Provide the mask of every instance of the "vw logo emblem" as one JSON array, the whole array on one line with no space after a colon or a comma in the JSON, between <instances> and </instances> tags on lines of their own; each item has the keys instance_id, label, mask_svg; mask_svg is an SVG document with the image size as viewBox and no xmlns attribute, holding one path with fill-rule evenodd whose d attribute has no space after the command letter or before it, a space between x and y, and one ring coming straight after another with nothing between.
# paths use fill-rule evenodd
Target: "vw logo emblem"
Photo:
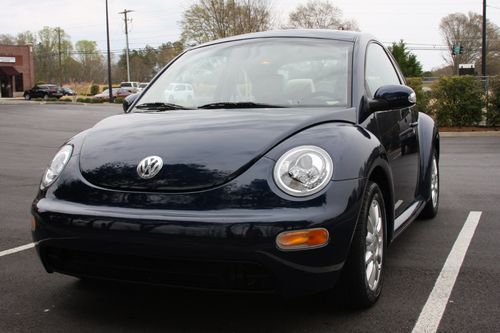
<instances>
[{"instance_id":1,"label":"vw logo emblem","mask_svg":"<svg viewBox=\"0 0 500 333\"><path fill-rule=\"evenodd\" d=\"M144 179L148 179L152 178L157 175L162 168L163 166L163 161L161 157L157 156L149 156L140 161L140 162L137 167L137 173L140 177Z\"/></svg>"}]
</instances>

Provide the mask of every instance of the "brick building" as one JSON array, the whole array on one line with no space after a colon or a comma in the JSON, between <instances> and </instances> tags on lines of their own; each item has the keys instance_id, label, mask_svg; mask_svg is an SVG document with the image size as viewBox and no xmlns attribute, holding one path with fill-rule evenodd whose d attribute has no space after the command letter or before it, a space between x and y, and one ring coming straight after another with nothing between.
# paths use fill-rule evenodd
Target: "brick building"
<instances>
[{"instance_id":1,"label":"brick building","mask_svg":"<svg viewBox=\"0 0 500 333\"><path fill-rule=\"evenodd\" d=\"M24 90L27 90L34 86L35 82L35 74L33 62L32 47L31 45L0 45L0 97L16 97L23 96Z\"/></svg>"}]
</instances>

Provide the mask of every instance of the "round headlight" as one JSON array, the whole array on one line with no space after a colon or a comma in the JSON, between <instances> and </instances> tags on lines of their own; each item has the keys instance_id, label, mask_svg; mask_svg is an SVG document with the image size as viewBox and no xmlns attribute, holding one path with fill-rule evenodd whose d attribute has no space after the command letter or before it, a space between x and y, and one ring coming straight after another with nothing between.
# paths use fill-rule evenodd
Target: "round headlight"
<instances>
[{"instance_id":1,"label":"round headlight","mask_svg":"<svg viewBox=\"0 0 500 333\"><path fill-rule=\"evenodd\" d=\"M333 162L329 154L321 148L314 146L300 146L287 151L277 162L274 168L274 179L278 187L287 194L294 196L305 196L314 194L323 189L332 178L333 170Z\"/></svg>"},{"instance_id":2,"label":"round headlight","mask_svg":"<svg viewBox=\"0 0 500 333\"><path fill-rule=\"evenodd\" d=\"M54 157L45 173L44 173L41 184L42 189L46 188L52 184L57 178L60 174L68 162L71 156L73 148L71 145L64 145L58 152Z\"/></svg>"}]
</instances>

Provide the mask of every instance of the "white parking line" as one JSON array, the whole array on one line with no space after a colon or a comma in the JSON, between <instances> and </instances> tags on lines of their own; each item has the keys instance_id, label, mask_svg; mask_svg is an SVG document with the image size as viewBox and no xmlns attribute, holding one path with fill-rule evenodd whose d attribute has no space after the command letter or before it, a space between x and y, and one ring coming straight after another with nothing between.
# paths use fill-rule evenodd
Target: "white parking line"
<instances>
[{"instance_id":1,"label":"white parking line","mask_svg":"<svg viewBox=\"0 0 500 333\"><path fill-rule=\"evenodd\" d=\"M0 251L0 257L5 256L11 254L29 249L34 247L35 245L35 243L31 243L3 251Z\"/></svg>"},{"instance_id":2,"label":"white parking line","mask_svg":"<svg viewBox=\"0 0 500 333\"><path fill-rule=\"evenodd\" d=\"M481 216L482 212L478 211L471 211L468 216L466 221L451 250L429 297L420 314L412 333L418 333L423 332L427 333L436 332L444 312L465 256Z\"/></svg>"}]
</instances>

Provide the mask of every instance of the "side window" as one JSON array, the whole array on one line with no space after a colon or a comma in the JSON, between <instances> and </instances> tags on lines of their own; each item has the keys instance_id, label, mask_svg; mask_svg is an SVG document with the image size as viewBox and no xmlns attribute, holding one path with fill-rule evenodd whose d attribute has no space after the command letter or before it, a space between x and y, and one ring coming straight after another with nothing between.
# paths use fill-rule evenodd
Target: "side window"
<instances>
[{"instance_id":1,"label":"side window","mask_svg":"<svg viewBox=\"0 0 500 333\"><path fill-rule=\"evenodd\" d=\"M389 84L397 85L401 84L398 75L385 51L380 45L372 43L368 46L366 58L365 78L367 87L372 97L378 88L384 85L391 85Z\"/></svg>"}]
</instances>

